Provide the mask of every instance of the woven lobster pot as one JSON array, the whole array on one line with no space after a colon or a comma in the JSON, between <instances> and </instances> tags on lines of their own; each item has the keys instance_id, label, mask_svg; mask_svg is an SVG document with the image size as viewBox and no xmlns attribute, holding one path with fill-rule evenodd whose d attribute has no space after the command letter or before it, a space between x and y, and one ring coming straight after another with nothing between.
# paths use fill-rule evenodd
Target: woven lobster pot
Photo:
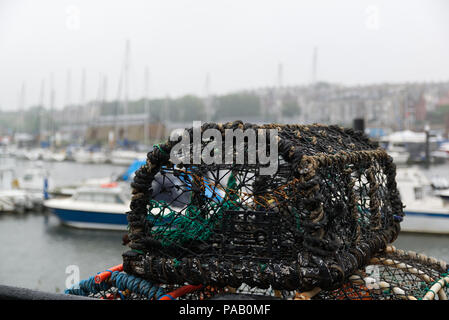
<instances>
[{"instance_id":1,"label":"woven lobster pot","mask_svg":"<svg viewBox=\"0 0 449 320\"><path fill-rule=\"evenodd\" d=\"M363 269L357 270L354 274L350 276L347 282L337 289L331 290L323 290L316 288L307 292L296 292L294 299L305 300L313 299L318 300L448 300L449 288L449 273L448 266L446 262L411 251L405 251L397 249L393 246L388 246L385 251L375 255Z\"/></svg>"},{"instance_id":2,"label":"woven lobster pot","mask_svg":"<svg viewBox=\"0 0 449 320\"><path fill-rule=\"evenodd\" d=\"M147 163L137 171L132 186L132 202L128 213L130 250L123 254L124 271L152 282L164 284L199 284L237 288L243 285L255 288L281 290L309 290L317 287L328 290L337 288L344 284L353 273L367 264L373 256L395 240L399 232L403 214L402 207L395 181L395 166L386 152L362 133L336 126L308 125L248 124L237 121L224 124L207 123L198 128L187 129L183 137L156 146L148 155ZM257 152L276 151L276 171L266 175L269 165L258 156L250 159L250 155L256 145ZM225 142L228 132L244 132L249 136L229 148ZM198 150L217 156L215 163L194 160ZM178 146L187 136L188 148L180 151ZM183 164L173 160L175 155L182 154ZM212 138L204 136L210 132L219 133ZM194 140L199 131L202 135L202 140ZM232 161L221 161L231 154Z\"/></svg>"}]
</instances>

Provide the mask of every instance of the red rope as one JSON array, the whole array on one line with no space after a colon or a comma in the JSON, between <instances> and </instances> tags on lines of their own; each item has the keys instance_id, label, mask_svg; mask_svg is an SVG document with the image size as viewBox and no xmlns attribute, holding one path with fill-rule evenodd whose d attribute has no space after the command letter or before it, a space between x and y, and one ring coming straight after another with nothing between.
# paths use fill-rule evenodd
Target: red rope
<instances>
[{"instance_id":1,"label":"red rope","mask_svg":"<svg viewBox=\"0 0 449 320\"><path fill-rule=\"evenodd\" d=\"M200 289L204 286L200 284L201 285L187 285L177 289L161 297L159 300L172 300L177 299L177 298L189 293Z\"/></svg>"}]
</instances>

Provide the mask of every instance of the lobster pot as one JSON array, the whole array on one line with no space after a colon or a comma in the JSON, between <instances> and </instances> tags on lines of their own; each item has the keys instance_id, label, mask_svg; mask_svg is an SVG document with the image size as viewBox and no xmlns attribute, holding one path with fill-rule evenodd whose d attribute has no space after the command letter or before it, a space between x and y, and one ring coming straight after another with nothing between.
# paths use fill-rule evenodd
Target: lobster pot
<instances>
[{"instance_id":1,"label":"lobster pot","mask_svg":"<svg viewBox=\"0 0 449 320\"><path fill-rule=\"evenodd\" d=\"M242 300L273 299L306 300L448 300L449 288L449 276L447 263L425 255L410 251L406 252L390 245L383 251L374 255L366 266L356 271L338 288L326 290L317 287L307 291L296 291L265 289L256 288L243 284L239 288L195 285L155 284L141 278L119 271L103 272L107 274L102 281L95 280L98 275L93 276L66 290L66 294L87 296L92 298L116 300L156 300L179 299L187 300L224 299Z\"/></svg>"},{"instance_id":2,"label":"lobster pot","mask_svg":"<svg viewBox=\"0 0 449 320\"><path fill-rule=\"evenodd\" d=\"M317 287L327 291L341 287L355 271L363 267L398 236L403 215L402 207L395 181L395 166L386 152L362 133L336 126L312 125L280 125L276 124L256 125L237 122L223 124L207 123L200 127L187 129L183 135L156 146L148 155L147 163L137 171L132 186L132 202L128 213L130 250L123 254L123 268L127 273L158 284L180 285L186 284L223 287L283 290L310 290Z\"/></svg>"},{"instance_id":3,"label":"lobster pot","mask_svg":"<svg viewBox=\"0 0 449 320\"><path fill-rule=\"evenodd\" d=\"M412 251L405 251L397 249L393 246L388 246L384 252L377 254L370 260L369 264L349 277L348 281L339 288L334 290L323 290L317 289L302 293L296 292L294 299L335 300L448 300L449 288L449 280L448 267L447 263Z\"/></svg>"}]
</instances>

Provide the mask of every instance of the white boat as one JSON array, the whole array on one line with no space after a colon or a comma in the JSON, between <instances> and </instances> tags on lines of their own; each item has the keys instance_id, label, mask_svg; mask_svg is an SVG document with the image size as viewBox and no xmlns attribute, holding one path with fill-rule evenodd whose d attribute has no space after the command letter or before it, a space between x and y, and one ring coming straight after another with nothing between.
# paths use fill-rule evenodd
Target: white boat
<instances>
[{"instance_id":1,"label":"white boat","mask_svg":"<svg viewBox=\"0 0 449 320\"><path fill-rule=\"evenodd\" d=\"M94 163L96 164L105 163L109 160L107 155L105 152L101 151L92 151L81 149L73 153L73 157L76 162L81 163Z\"/></svg>"},{"instance_id":2,"label":"white boat","mask_svg":"<svg viewBox=\"0 0 449 320\"><path fill-rule=\"evenodd\" d=\"M406 164L410 157L410 154L407 149L407 144L412 143L421 142L422 138L422 134L409 131L398 131L400 132L395 132L387 136L382 137L381 141L381 145L384 147L388 154L392 157L395 164Z\"/></svg>"},{"instance_id":3,"label":"white boat","mask_svg":"<svg viewBox=\"0 0 449 320\"><path fill-rule=\"evenodd\" d=\"M14 168L2 168L0 171L0 178L2 187L0 190L0 212L19 212L34 209L42 204L44 196L44 181L39 179L39 186L36 185L37 178L30 170L26 170L20 178L15 178L15 172ZM21 183L23 187L19 187Z\"/></svg>"},{"instance_id":4,"label":"white boat","mask_svg":"<svg viewBox=\"0 0 449 320\"><path fill-rule=\"evenodd\" d=\"M407 150L405 146L402 142L398 142L385 140L382 143L384 147L388 154L392 157L395 164L397 164L402 165L407 163L410 157L410 153Z\"/></svg>"},{"instance_id":5,"label":"white boat","mask_svg":"<svg viewBox=\"0 0 449 320\"><path fill-rule=\"evenodd\" d=\"M425 132L416 132L408 130L400 131L394 132L389 135L385 136L380 139L380 143L391 156L396 164L404 164L410 161L422 161L425 156L426 134ZM437 146L442 137L437 135L431 135L429 138L429 143L431 159L432 162L440 162L445 161L446 157L441 150L437 152Z\"/></svg>"},{"instance_id":6,"label":"white boat","mask_svg":"<svg viewBox=\"0 0 449 320\"><path fill-rule=\"evenodd\" d=\"M26 159L30 161L36 161L42 159L43 151L39 149L32 149L28 151L27 150L24 154L25 158Z\"/></svg>"},{"instance_id":7,"label":"white boat","mask_svg":"<svg viewBox=\"0 0 449 320\"><path fill-rule=\"evenodd\" d=\"M66 153L63 151L50 151L46 157L48 160L49 161L61 162L66 160ZM44 157L43 160L46 160Z\"/></svg>"},{"instance_id":8,"label":"white boat","mask_svg":"<svg viewBox=\"0 0 449 320\"><path fill-rule=\"evenodd\" d=\"M86 179L76 184L62 186L55 188L49 190L49 193L54 194L61 196L71 196L75 193L78 188L87 186L94 187L109 186L115 184L129 186L129 185L133 178L136 170L138 170L141 166L145 165L146 161L144 160L135 160L127 169L127 170L120 174L113 174L109 176L100 178L92 178Z\"/></svg>"},{"instance_id":9,"label":"white boat","mask_svg":"<svg viewBox=\"0 0 449 320\"><path fill-rule=\"evenodd\" d=\"M27 190L38 191L43 193L44 189L45 179L47 184L53 184L49 182L52 180L49 177L49 172L43 168L38 165L34 168L28 168L24 170L22 175L17 178L17 187L20 189Z\"/></svg>"},{"instance_id":10,"label":"white boat","mask_svg":"<svg viewBox=\"0 0 449 320\"><path fill-rule=\"evenodd\" d=\"M131 150L115 150L113 152L112 150L110 157L111 164L130 166L135 160L146 159L147 154L143 152L138 152Z\"/></svg>"},{"instance_id":11,"label":"white boat","mask_svg":"<svg viewBox=\"0 0 449 320\"><path fill-rule=\"evenodd\" d=\"M21 212L33 209L35 205L35 200L33 196L28 192L24 190L14 189L9 190L0 190L0 212L5 212L9 213L16 212Z\"/></svg>"},{"instance_id":12,"label":"white boat","mask_svg":"<svg viewBox=\"0 0 449 320\"><path fill-rule=\"evenodd\" d=\"M387 149L387 153L393 158L393 162L396 164L406 164L408 161L410 157L410 155L407 151L403 150Z\"/></svg>"},{"instance_id":13,"label":"white boat","mask_svg":"<svg viewBox=\"0 0 449 320\"><path fill-rule=\"evenodd\" d=\"M50 190L51 195L66 196L71 196L75 194L79 188L84 187L106 187L116 185L120 185L123 183L118 181L117 182L117 178L113 176L109 177L99 178L92 178L84 180L78 184L59 187Z\"/></svg>"},{"instance_id":14,"label":"white boat","mask_svg":"<svg viewBox=\"0 0 449 320\"><path fill-rule=\"evenodd\" d=\"M83 149L81 149L74 152L73 153L73 158L75 162L82 163L90 163L91 161L91 154L90 152Z\"/></svg>"},{"instance_id":15,"label":"white boat","mask_svg":"<svg viewBox=\"0 0 449 320\"><path fill-rule=\"evenodd\" d=\"M27 156L28 150L20 148L15 148L15 149L11 151L11 156L12 156L18 159L28 159Z\"/></svg>"},{"instance_id":16,"label":"white boat","mask_svg":"<svg viewBox=\"0 0 449 320\"><path fill-rule=\"evenodd\" d=\"M443 160L442 162L443 162L449 159L449 142L443 142L436 151L431 152L432 159L433 158Z\"/></svg>"},{"instance_id":17,"label":"white boat","mask_svg":"<svg viewBox=\"0 0 449 320\"><path fill-rule=\"evenodd\" d=\"M445 201L449 202L449 190L445 189L444 190L440 190L436 192L437 197L438 196Z\"/></svg>"},{"instance_id":18,"label":"white boat","mask_svg":"<svg viewBox=\"0 0 449 320\"><path fill-rule=\"evenodd\" d=\"M44 161L53 161L52 156L52 151L48 149L44 149L43 151L42 149L41 155L41 159Z\"/></svg>"},{"instance_id":19,"label":"white boat","mask_svg":"<svg viewBox=\"0 0 449 320\"><path fill-rule=\"evenodd\" d=\"M22 175L21 175L13 181L13 187L17 189L26 193L28 198L30 199L33 205L30 209L35 208L39 208L42 204L45 197L45 194L49 192L49 188L53 188L53 181L49 175L49 172L44 168L40 166L37 162L35 168L31 168L25 169Z\"/></svg>"},{"instance_id":20,"label":"white boat","mask_svg":"<svg viewBox=\"0 0 449 320\"><path fill-rule=\"evenodd\" d=\"M402 201L405 206L404 210L405 216L401 224L401 230L405 232L434 233L441 234L449 234L449 201L446 201L436 194L433 193L431 182L419 168L397 168L396 180L401 196Z\"/></svg>"},{"instance_id":21,"label":"white boat","mask_svg":"<svg viewBox=\"0 0 449 320\"><path fill-rule=\"evenodd\" d=\"M52 155L53 161L60 162L65 161L66 159L66 154L64 153L55 153Z\"/></svg>"},{"instance_id":22,"label":"white boat","mask_svg":"<svg viewBox=\"0 0 449 320\"><path fill-rule=\"evenodd\" d=\"M438 150L447 154L448 156L449 154L449 142L446 142L442 143L438 149Z\"/></svg>"},{"instance_id":23,"label":"white boat","mask_svg":"<svg viewBox=\"0 0 449 320\"><path fill-rule=\"evenodd\" d=\"M127 171L121 178L123 182L109 181L105 178L89 180L90 186L83 186L75 189L72 196L64 198L57 198L44 201L44 206L59 218L63 224L78 228L120 230L126 230L128 223L126 215L130 208L131 187L129 182L134 174L136 169L140 167L141 162L136 161ZM190 196L188 193L178 194L169 194L162 193L156 200L163 200L170 204L174 210L179 210L187 203ZM162 185L172 183L170 179L166 181L159 180L153 184L153 188L157 191ZM163 219L159 219L155 225L164 225L169 220ZM206 196L212 197L212 192L206 189ZM154 214L160 214L159 208L154 208Z\"/></svg>"},{"instance_id":24,"label":"white boat","mask_svg":"<svg viewBox=\"0 0 449 320\"><path fill-rule=\"evenodd\" d=\"M435 176L430 179L432 187L436 190L442 190L449 189L449 182L446 178L439 176Z\"/></svg>"},{"instance_id":25,"label":"white boat","mask_svg":"<svg viewBox=\"0 0 449 320\"><path fill-rule=\"evenodd\" d=\"M13 145L5 144L0 144L0 157L9 157L14 156L16 151L17 151L17 147ZM9 143L8 140L7 143Z\"/></svg>"},{"instance_id":26,"label":"white boat","mask_svg":"<svg viewBox=\"0 0 449 320\"><path fill-rule=\"evenodd\" d=\"M91 153L91 162L97 164L106 163L109 159L106 153L102 151L96 151Z\"/></svg>"},{"instance_id":27,"label":"white boat","mask_svg":"<svg viewBox=\"0 0 449 320\"><path fill-rule=\"evenodd\" d=\"M129 211L130 199L130 192L119 185L111 187L82 187L76 190L73 196L66 198L45 200L43 205L59 218L63 224L78 228L117 230L127 230L127 221L126 212Z\"/></svg>"}]
</instances>

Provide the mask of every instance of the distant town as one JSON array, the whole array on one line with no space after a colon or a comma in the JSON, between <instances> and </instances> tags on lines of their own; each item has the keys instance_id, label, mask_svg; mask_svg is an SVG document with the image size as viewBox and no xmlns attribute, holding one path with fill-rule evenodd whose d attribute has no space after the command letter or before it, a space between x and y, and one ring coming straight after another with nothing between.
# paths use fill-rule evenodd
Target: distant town
<instances>
[{"instance_id":1,"label":"distant town","mask_svg":"<svg viewBox=\"0 0 449 320\"><path fill-rule=\"evenodd\" d=\"M119 141L130 143L143 143L147 145L163 140L172 129L190 127L194 120L224 122L238 119L254 123L268 122L309 124L313 123L336 124L350 127L355 118L364 118L367 133L376 138L393 132L406 130L423 131L426 125L438 132L447 139L449 130L449 82L382 84L348 86L324 82L318 82L312 85L296 86L280 86L247 90L221 95L169 97L154 99L143 98L129 101L98 99L81 104L68 104L61 109L54 109L50 103L24 107L16 111L0 111L0 129L1 143L20 142L31 145L47 144L52 146L61 147L72 143L110 145Z\"/></svg>"}]
</instances>

